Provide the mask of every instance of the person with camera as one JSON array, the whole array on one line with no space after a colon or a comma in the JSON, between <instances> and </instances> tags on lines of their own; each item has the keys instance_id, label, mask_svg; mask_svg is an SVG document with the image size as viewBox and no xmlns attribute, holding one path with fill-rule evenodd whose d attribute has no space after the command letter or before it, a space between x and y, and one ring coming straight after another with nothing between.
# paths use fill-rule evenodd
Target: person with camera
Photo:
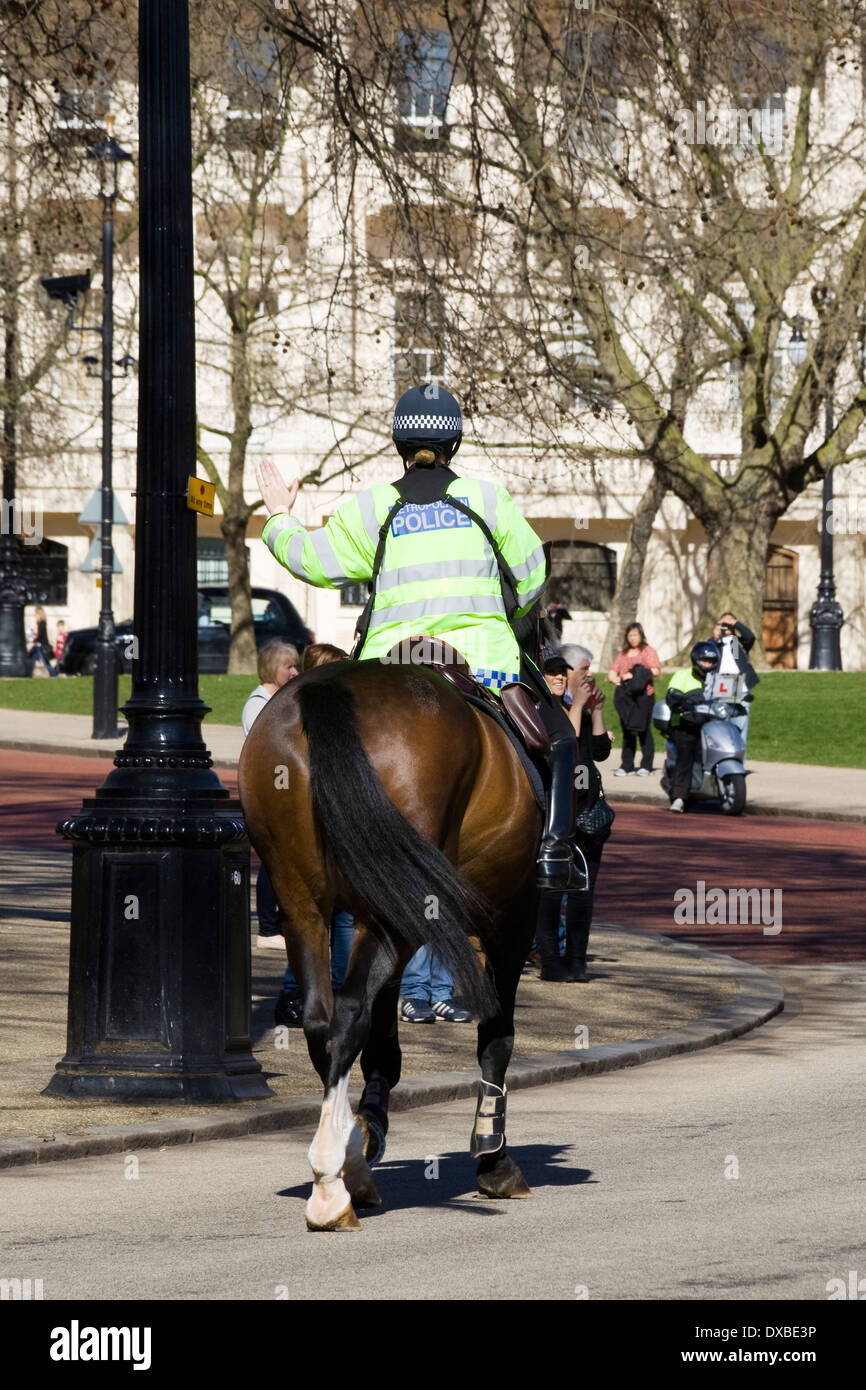
<instances>
[{"instance_id":1,"label":"person with camera","mask_svg":"<svg viewBox=\"0 0 866 1390\"><path fill-rule=\"evenodd\" d=\"M755 634L730 612L722 613L713 630L713 638L720 650L719 674L725 676L744 675L745 692L740 698L747 708L744 715L734 717L732 722L741 730L745 744L747 736L751 704L754 698L754 687L759 683L759 679L747 655L755 644Z\"/></svg>"}]
</instances>

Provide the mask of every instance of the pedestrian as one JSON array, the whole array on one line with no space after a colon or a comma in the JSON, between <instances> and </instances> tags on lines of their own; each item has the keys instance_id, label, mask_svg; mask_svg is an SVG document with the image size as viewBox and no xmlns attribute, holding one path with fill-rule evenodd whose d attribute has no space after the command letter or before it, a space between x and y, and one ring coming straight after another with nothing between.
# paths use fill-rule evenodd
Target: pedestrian
<instances>
[{"instance_id":1,"label":"pedestrian","mask_svg":"<svg viewBox=\"0 0 866 1390\"><path fill-rule=\"evenodd\" d=\"M586 859L589 878L588 893L566 895L565 916L565 958L559 953L559 927L563 895L554 891L542 891L539 896L536 930L536 943L541 967L540 978L546 981L588 983L591 978L587 972L587 954L592 918L595 885L600 867L603 848L610 835L614 812L605 799L600 775L596 763L608 759L612 739L605 726L603 708L605 697L590 675L592 655L587 649L570 644L569 649L574 658L573 668L561 655L544 661L543 672L553 697L562 702L568 690L573 698L567 713L578 735L578 790L575 838Z\"/></svg>"},{"instance_id":2,"label":"pedestrian","mask_svg":"<svg viewBox=\"0 0 866 1390\"><path fill-rule=\"evenodd\" d=\"M331 946L331 977L332 989L336 990L342 983L346 975L354 934L354 917L343 909L333 909L330 926ZM286 969L275 1009L275 1024L291 1027L301 1027L303 1020L303 1000L298 982L290 964ZM336 645L325 643L316 643L308 645L303 651L300 664L302 674L319 666L350 659L347 653Z\"/></svg>"},{"instance_id":3,"label":"pedestrian","mask_svg":"<svg viewBox=\"0 0 866 1390\"><path fill-rule=\"evenodd\" d=\"M454 1023L469 1022L472 1014L455 1003L453 979L430 945L425 945L418 950L405 968L401 988L401 1020L412 1023L434 1023L437 1019Z\"/></svg>"},{"instance_id":4,"label":"pedestrian","mask_svg":"<svg viewBox=\"0 0 866 1390\"><path fill-rule=\"evenodd\" d=\"M35 625L32 643L28 650L31 666L31 672L34 673L37 660L41 661L49 676L56 677L58 673L51 663L52 651L47 632L47 618L44 608L37 605L34 611Z\"/></svg>"},{"instance_id":5,"label":"pedestrian","mask_svg":"<svg viewBox=\"0 0 866 1390\"><path fill-rule=\"evenodd\" d=\"M272 696L291 679L299 674L300 659L297 648L292 644L276 639L263 645L258 653L257 668L260 684L252 691L244 705L242 715L242 726L244 737L248 734L255 719ZM278 903L267 870L261 864L256 883L256 909L259 931L255 945L261 948L286 950Z\"/></svg>"},{"instance_id":6,"label":"pedestrian","mask_svg":"<svg viewBox=\"0 0 866 1390\"><path fill-rule=\"evenodd\" d=\"M56 627L56 631L54 651L54 658L58 668L61 661L62 655L66 640L66 635L65 624L63 620L58 620Z\"/></svg>"},{"instance_id":7,"label":"pedestrian","mask_svg":"<svg viewBox=\"0 0 866 1390\"><path fill-rule=\"evenodd\" d=\"M700 730L704 717L695 713L695 706L705 700L704 688L708 676L718 671L721 655L719 646L713 641L695 643L690 652L691 667L677 670L671 678L665 698L671 710L669 738L676 748L676 757L669 785L670 812L683 813L691 790L694 761L700 746Z\"/></svg>"},{"instance_id":8,"label":"pedestrian","mask_svg":"<svg viewBox=\"0 0 866 1390\"><path fill-rule=\"evenodd\" d=\"M301 660L301 671L305 672L319 666L349 659L349 654L335 645L327 643L312 643L304 649Z\"/></svg>"},{"instance_id":9,"label":"pedestrian","mask_svg":"<svg viewBox=\"0 0 866 1390\"><path fill-rule=\"evenodd\" d=\"M614 772L616 776L638 775L649 776L653 771L654 747L652 716L655 690L651 678L661 674L660 660L656 651L648 642L642 624L633 621L625 630L623 645L608 673L608 679L617 687L614 698L614 705L619 718L622 734L621 766ZM641 744L641 767L636 771L634 765L637 741Z\"/></svg>"}]
</instances>

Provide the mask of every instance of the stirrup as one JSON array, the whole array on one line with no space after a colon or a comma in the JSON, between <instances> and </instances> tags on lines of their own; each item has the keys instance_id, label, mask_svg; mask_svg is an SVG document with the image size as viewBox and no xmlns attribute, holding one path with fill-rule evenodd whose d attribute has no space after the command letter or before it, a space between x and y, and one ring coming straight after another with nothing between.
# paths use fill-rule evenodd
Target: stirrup
<instances>
[{"instance_id":1,"label":"stirrup","mask_svg":"<svg viewBox=\"0 0 866 1390\"><path fill-rule=\"evenodd\" d=\"M559 841L546 853L543 846L537 861L536 886L538 890L565 893L585 893L590 891L589 871L585 857L579 846L573 842Z\"/></svg>"}]
</instances>

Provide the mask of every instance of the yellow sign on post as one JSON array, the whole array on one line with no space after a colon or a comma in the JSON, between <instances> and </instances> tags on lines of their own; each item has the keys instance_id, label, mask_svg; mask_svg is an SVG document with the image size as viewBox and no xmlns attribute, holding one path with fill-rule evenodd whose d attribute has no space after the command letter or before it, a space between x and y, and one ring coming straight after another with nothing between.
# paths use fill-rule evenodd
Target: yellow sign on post
<instances>
[{"instance_id":1,"label":"yellow sign on post","mask_svg":"<svg viewBox=\"0 0 866 1390\"><path fill-rule=\"evenodd\" d=\"M215 485L211 483L191 475L188 479L188 487L187 504L188 508L201 513L212 516L214 515L215 494Z\"/></svg>"}]
</instances>

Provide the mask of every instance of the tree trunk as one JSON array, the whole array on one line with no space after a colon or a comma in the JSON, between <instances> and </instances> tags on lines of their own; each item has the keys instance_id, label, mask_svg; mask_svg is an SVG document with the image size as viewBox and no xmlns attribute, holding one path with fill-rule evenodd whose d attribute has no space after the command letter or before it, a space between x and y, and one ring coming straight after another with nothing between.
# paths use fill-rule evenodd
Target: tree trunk
<instances>
[{"instance_id":1,"label":"tree trunk","mask_svg":"<svg viewBox=\"0 0 866 1390\"><path fill-rule=\"evenodd\" d=\"M229 674L241 674L256 673L257 653L251 601L251 586L245 542L246 534L246 516L229 514L222 517L221 530L225 540L228 569L228 583L231 606L231 640L228 670Z\"/></svg>"},{"instance_id":2,"label":"tree trunk","mask_svg":"<svg viewBox=\"0 0 866 1390\"><path fill-rule=\"evenodd\" d=\"M691 640L683 648L677 659L684 662L694 641L711 637L714 624L722 613L729 611L755 633L756 642L749 655L753 665L766 667L762 633L763 623L763 600L767 559L770 536L781 509L773 506L767 499L744 498L739 506L724 517L702 518L708 541L707 568L707 585L704 606Z\"/></svg>"},{"instance_id":3,"label":"tree trunk","mask_svg":"<svg viewBox=\"0 0 866 1390\"><path fill-rule=\"evenodd\" d=\"M637 620L638 604L648 544L652 533L653 522L667 490L660 476L655 473L637 507L609 613L609 624L599 664L599 670L606 673L622 643L626 625Z\"/></svg>"}]
</instances>

